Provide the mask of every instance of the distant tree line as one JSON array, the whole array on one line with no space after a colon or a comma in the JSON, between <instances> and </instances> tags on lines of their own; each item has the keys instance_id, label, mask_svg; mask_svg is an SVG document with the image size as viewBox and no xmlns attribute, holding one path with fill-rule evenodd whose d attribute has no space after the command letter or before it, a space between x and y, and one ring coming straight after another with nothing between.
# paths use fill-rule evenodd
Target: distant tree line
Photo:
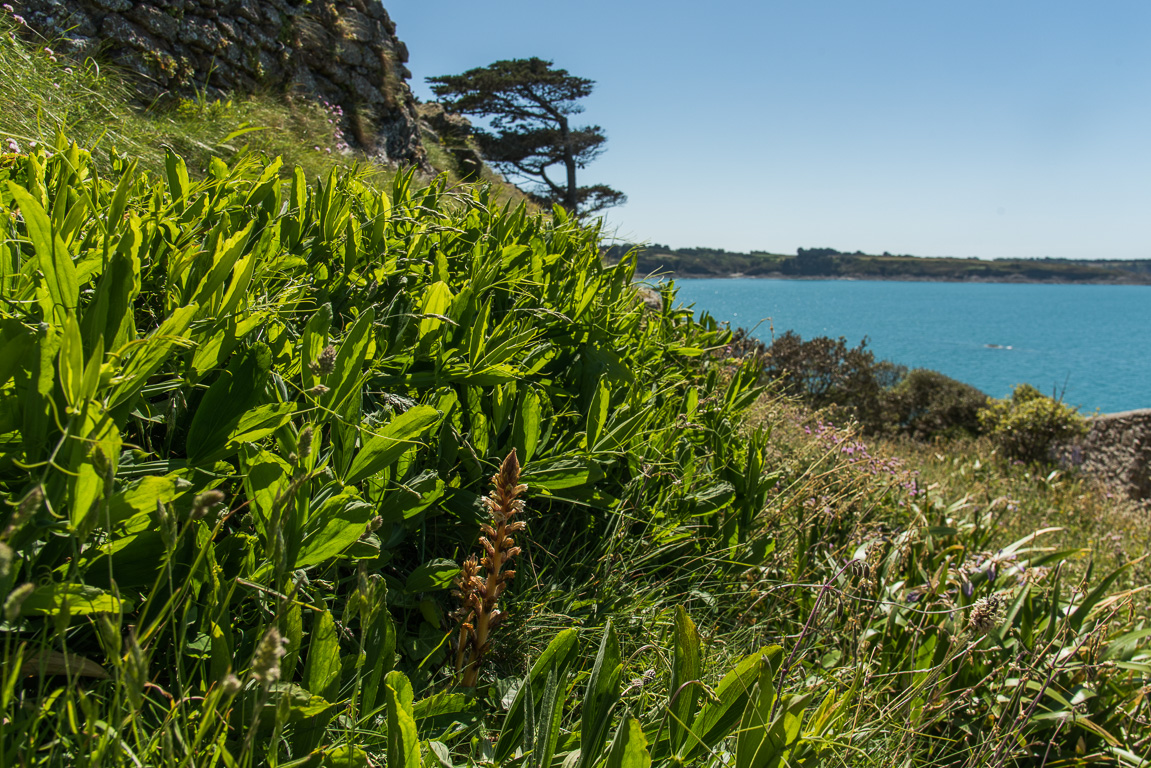
<instances>
[{"instance_id":1,"label":"distant tree line","mask_svg":"<svg viewBox=\"0 0 1151 768\"><path fill-rule=\"evenodd\" d=\"M951 280L1151 283L1151 261L1126 260L1008 259L985 260L974 257L919 257L908 255L849 253L826 247L800 248L794 256L755 251L748 253L728 251L721 248L692 247L676 249L657 244L646 246L620 244L603 248L603 256L608 263L614 263L631 251L637 252L637 273L687 277L850 277L864 279L910 279Z\"/></svg>"}]
</instances>

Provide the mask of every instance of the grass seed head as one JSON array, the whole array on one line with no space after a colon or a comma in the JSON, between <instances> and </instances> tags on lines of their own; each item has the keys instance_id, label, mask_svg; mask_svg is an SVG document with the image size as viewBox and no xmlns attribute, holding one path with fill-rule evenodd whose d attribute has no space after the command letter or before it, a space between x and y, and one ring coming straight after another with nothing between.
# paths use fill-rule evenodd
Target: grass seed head
<instances>
[{"instance_id":1,"label":"grass seed head","mask_svg":"<svg viewBox=\"0 0 1151 768\"><path fill-rule=\"evenodd\" d=\"M994 629L1003 619L1003 600L999 595L993 594L978 600L973 604L969 618L969 627L976 635L981 636L985 635Z\"/></svg>"},{"instance_id":2,"label":"grass seed head","mask_svg":"<svg viewBox=\"0 0 1151 768\"><path fill-rule=\"evenodd\" d=\"M262 685L269 686L280 680L280 662L286 654L287 640L281 636L277 628L273 627L266 632L257 648L252 664L251 673L252 678Z\"/></svg>"}]
</instances>

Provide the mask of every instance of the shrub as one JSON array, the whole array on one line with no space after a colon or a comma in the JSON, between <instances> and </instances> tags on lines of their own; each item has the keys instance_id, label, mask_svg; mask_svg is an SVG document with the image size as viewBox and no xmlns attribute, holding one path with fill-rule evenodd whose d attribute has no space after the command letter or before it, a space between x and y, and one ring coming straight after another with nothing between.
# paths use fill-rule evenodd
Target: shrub
<instances>
[{"instance_id":1,"label":"shrub","mask_svg":"<svg viewBox=\"0 0 1151 768\"><path fill-rule=\"evenodd\" d=\"M930 369L914 369L895 387L888 393L888 401L899 431L921 441L938 436L951 437L965 434L974 435L980 432L979 411L989 403L988 396L976 388Z\"/></svg>"},{"instance_id":2,"label":"shrub","mask_svg":"<svg viewBox=\"0 0 1151 768\"><path fill-rule=\"evenodd\" d=\"M865 431L873 433L885 431L890 420L884 392L902 379L906 369L886 361L875 361L874 353L866 349L866 338L855 348L848 348L844 338L817 337L805 342L794 331L788 331L773 342L766 354L765 375L781 381L784 392L796 396L813 408L832 408L859 421Z\"/></svg>"},{"instance_id":3,"label":"shrub","mask_svg":"<svg viewBox=\"0 0 1151 768\"><path fill-rule=\"evenodd\" d=\"M1085 419L1073 408L1043 395L1030 384L1017 385L1010 399L994 401L990 406L980 411L978 416L981 426L1008 458L1031 462L1047 462L1055 444L1087 433Z\"/></svg>"}]
</instances>

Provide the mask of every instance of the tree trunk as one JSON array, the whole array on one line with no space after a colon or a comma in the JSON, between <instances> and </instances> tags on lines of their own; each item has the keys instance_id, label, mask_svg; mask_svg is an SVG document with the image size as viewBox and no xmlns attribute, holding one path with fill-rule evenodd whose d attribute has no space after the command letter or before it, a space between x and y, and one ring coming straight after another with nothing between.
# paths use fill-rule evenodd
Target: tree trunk
<instances>
[{"instance_id":1,"label":"tree trunk","mask_svg":"<svg viewBox=\"0 0 1151 768\"><path fill-rule=\"evenodd\" d=\"M566 170L566 176L567 182L562 204L565 209L573 215L577 213L578 203L578 198L576 178L576 161L571 146L569 122L565 116L560 116L561 139L563 150L563 157Z\"/></svg>"}]
</instances>

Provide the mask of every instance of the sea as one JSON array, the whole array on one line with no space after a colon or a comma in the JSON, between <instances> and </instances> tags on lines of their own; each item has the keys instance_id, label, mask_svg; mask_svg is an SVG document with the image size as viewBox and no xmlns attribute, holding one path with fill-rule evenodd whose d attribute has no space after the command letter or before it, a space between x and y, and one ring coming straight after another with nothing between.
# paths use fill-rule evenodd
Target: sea
<instances>
[{"instance_id":1,"label":"sea","mask_svg":"<svg viewBox=\"0 0 1151 768\"><path fill-rule=\"evenodd\" d=\"M818 336L844 337L851 347L864 340L877 357L910 367L934 369L997 397L1008 396L1015 384L1026 382L1090 415L1151 407L1151 286L1069 284L906 282L901 281L733 279L676 279L678 303L737 327L744 327L765 344L789 329L806 339Z\"/></svg>"}]
</instances>

